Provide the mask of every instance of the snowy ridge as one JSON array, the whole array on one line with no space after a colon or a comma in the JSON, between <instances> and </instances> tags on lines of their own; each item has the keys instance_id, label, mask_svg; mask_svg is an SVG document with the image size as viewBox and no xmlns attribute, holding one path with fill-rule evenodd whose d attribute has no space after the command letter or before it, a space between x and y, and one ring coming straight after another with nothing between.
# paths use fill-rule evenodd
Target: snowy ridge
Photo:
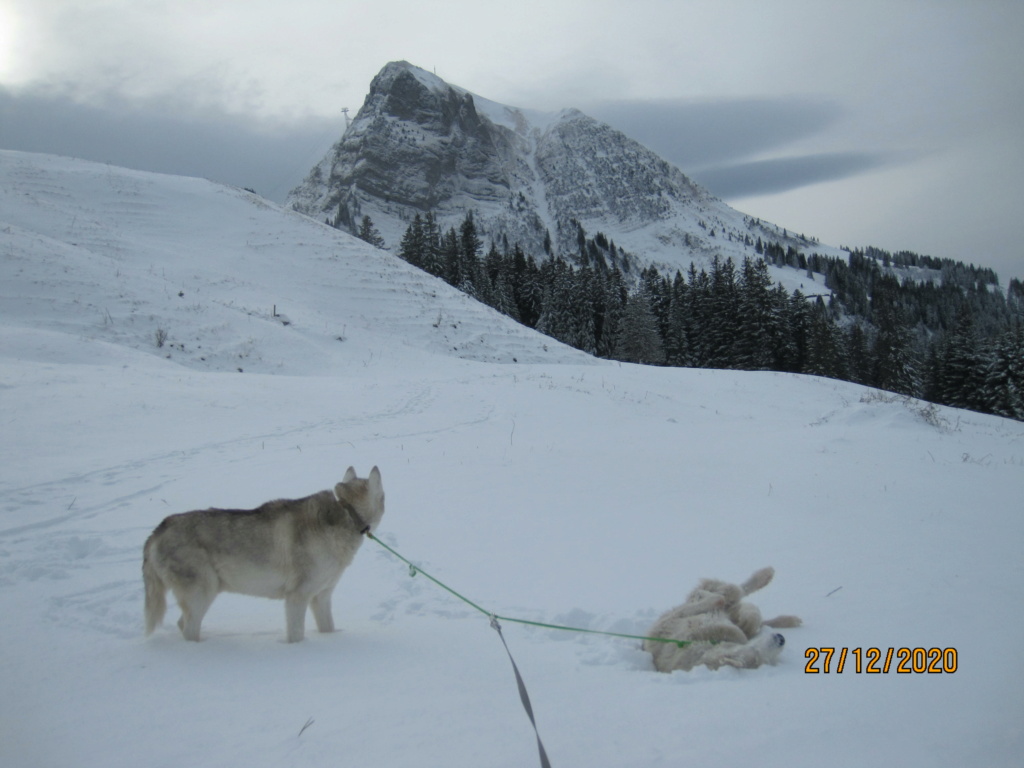
<instances>
[{"instance_id":1,"label":"snowy ridge","mask_svg":"<svg viewBox=\"0 0 1024 768\"><path fill-rule=\"evenodd\" d=\"M754 601L766 615L797 613L806 625L790 631L778 666L660 675L634 642L505 624L504 632L529 689L538 725L553 766L860 766L877 764L1016 767L1024 748L1020 709L1024 669L1014 652L1022 628L1024 423L928 405L832 380L781 374L638 367L596 361L515 329L454 291L328 228L238 191L195 180L138 173L60 158L0 152L0 615L0 764L23 767L368 765L512 768L537 764L536 745L502 646L484 618L367 541L334 593L334 612L341 631L286 645L282 603L222 594L205 619L201 644L182 641L172 605L165 626L143 638L140 557L147 534L169 513L212 506L247 507L330 488L350 465L382 468L388 508L378 532L387 543L479 604L504 616L638 634L705 576L741 581L759 566L774 565L777 577ZM956 673L861 673L805 670L808 648L955 648ZM151 341L161 325L170 332L163 348Z\"/></svg>"}]
</instances>

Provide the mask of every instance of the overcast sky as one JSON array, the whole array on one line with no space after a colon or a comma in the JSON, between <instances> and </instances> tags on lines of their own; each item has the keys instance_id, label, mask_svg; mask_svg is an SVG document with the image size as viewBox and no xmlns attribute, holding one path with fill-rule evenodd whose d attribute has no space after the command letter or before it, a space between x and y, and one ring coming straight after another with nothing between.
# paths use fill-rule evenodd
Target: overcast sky
<instances>
[{"instance_id":1,"label":"overcast sky","mask_svg":"<svg viewBox=\"0 0 1024 768\"><path fill-rule=\"evenodd\" d=\"M254 189L279 202L341 134L343 106L358 111L373 76L389 61L405 59L481 96L515 106L551 110L575 106L643 142L742 211L834 245L868 245L945 256L994 267L1004 283L1024 275L1024 252L1017 222L1024 211L1024 7L1020 0L697 0L467 0L363 0L0 0L0 147L80 156L145 169L198 175Z\"/></svg>"}]
</instances>

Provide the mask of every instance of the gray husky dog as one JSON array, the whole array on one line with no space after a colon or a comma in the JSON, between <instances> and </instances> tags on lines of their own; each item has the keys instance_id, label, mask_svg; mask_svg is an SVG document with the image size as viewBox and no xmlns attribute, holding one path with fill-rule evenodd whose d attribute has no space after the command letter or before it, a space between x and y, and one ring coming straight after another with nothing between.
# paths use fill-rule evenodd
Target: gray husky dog
<instances>
[{"instance_id":1,"label":"gray husky dog","mask_svg":"<svg viewBox=\"0 0 1024 768\"><path fill-rule=\"evenodd\" d=\"M362 543L363 534L375 530L384 513L384 494L380 472L375 466L366 479L359 479L351 466L333 491L324 491L304 498L271 501L253 510L208 509L172 515L163 520L145 542L143 565L146 635L151 634L165 617L167 589L172 590L183 613L177 624L186 640L199 641L202 619L219 592L232 592L285 600L287 642L303 640L307 608L311 608L320 632L334 632L331 604L332 591Z\"/></svg>"},{"instance_id":2,"label":"gray husky dog","mask_svg":"<svg viewBox=\"0 0 1024 768\"><path fill-rule=\"evenodd\" d=\"M802 626L801 618L785 615L764 621L759 610L743 598L767 585L774 577L774 569L767 567L757 571L741 585L710 579L702 579L683 604L663 614L647 632L650 637L663 638L667 641L645 640L642 647L651 654L657 671L689 670L698 665L704 665L713 670L726 665L741 668L756 668L765 663L775 664L786 640L778 633L760 633L762 626L777 628ZM668 641L687 641L683 646Z\"/></svg>"}]
</instances>

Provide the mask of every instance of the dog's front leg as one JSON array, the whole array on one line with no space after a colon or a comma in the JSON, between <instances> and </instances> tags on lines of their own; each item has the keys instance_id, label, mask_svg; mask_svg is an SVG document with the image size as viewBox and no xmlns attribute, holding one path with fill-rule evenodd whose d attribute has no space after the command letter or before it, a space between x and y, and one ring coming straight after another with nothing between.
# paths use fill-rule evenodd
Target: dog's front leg
<instances>
[{"instance_id":1,"label":"dog's front leg","mask_svg":"<svg viewBox=\"0 0 1024 768\"><path fill-rule=\"evenodd\" d=\"M304 637L304 628L306 611L309 605L309 599L308 595L297 593L290 593L285 596L287 639L289 643L302 641Z\"/></svg>"}]
</instances>

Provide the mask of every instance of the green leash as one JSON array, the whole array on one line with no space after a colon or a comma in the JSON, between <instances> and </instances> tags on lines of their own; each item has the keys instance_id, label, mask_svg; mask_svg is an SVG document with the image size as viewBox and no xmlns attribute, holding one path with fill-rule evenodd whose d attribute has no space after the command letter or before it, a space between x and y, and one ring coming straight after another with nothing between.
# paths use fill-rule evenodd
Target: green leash
<instances>
[{"instance_id":1,"label":"green leash","mask_svg":"<svg viewBox=\"0 0 1024 768\"><path fill-rule=\"evenodd\" d=\"M377 543L409 566L409 574L411 578L421 574L457 598L489 618L549 629L601 635L644 641L649 641L675 644L681 648L693 643L692 641L653 637L574 627L503 616L490 612L442 582L413 563L367 530L366 536Z\"/></svg>"}]
</instances>

